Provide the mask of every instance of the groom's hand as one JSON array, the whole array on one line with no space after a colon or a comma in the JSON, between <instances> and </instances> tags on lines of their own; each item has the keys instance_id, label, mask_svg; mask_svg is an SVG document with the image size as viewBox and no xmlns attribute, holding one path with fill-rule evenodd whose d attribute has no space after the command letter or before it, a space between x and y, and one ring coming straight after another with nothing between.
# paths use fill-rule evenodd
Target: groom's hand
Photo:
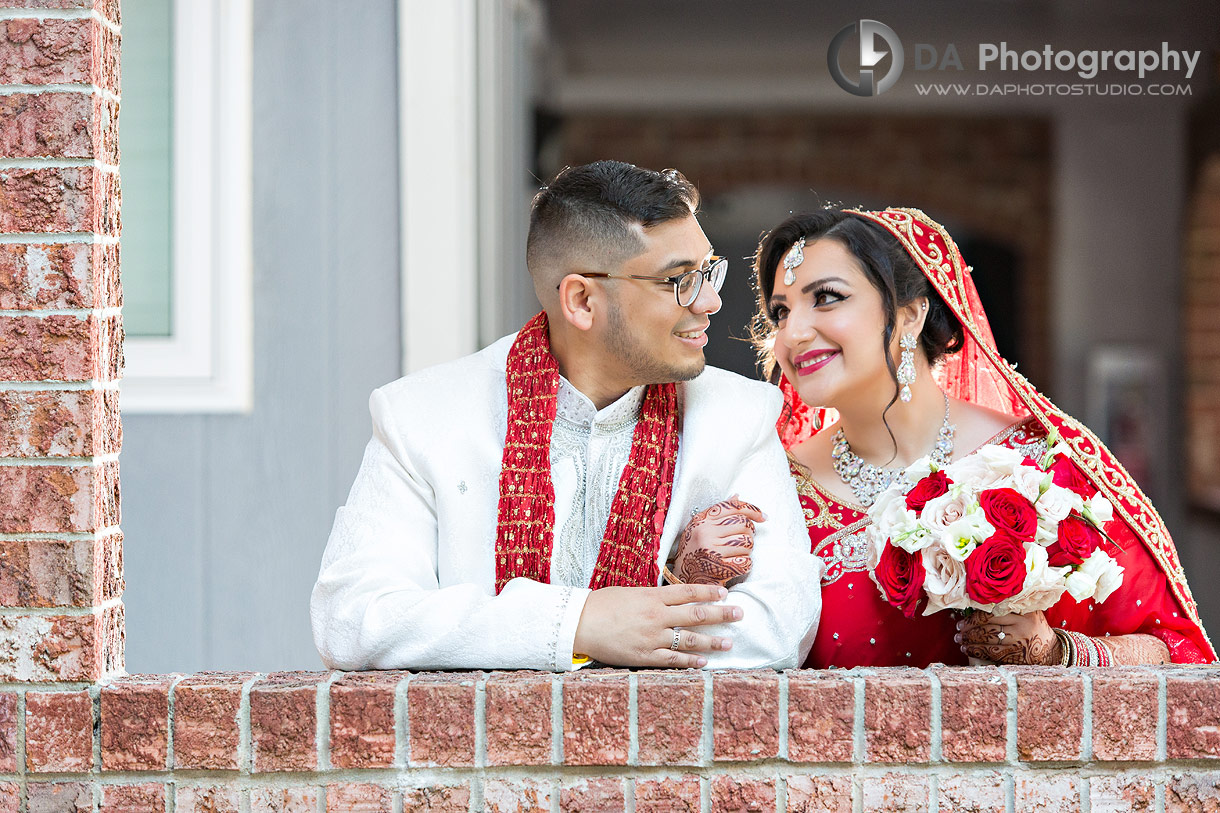
<instances>
[{"instance_id":1,"label":"groom's hand","mask_svg":"<svg viewBox=\"0 0 1220 813\"><path fill-rule=\"evenodd\" d=\"M702 653L730 650L732 639L696 632L694 628L737 621L742 618L742 610L737 607L706 604L726 598L728 592L720 586L684 584L659 587L610 587L592 591L585 603L576 632L574 647L576 652L608 665L689 668L706 666L707 658ZM676 628L678 632L678 647L672 648Z\"/></svg>"}]
</instances>

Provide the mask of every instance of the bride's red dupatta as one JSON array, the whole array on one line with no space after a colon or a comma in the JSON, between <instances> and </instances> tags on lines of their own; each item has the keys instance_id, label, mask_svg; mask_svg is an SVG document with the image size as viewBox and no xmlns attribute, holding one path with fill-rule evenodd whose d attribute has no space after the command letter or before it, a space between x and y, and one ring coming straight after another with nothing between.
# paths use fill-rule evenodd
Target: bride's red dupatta
<instances>
[{"instance_id":1,"label":"bride's red dupatta","mask_svg":"<svg viewBox=\"0 0 1220 813\"><path fill-rule=\"evenodd\" d=\"M1118 545L1141 544L1150 557L1124 557L1124 587L1105 603L1103 614L1092 613L1093 607L1062 600L1047 614L1052 623L1093 635L1102 635L1102 625L1124 632L1142 631L1165 640L1174 662L1214 662L1217 655L1205 632L1171 537L1155 507L1115 457L1088 428L1058 408L1000 356L970 272L957 247L945 229L917 209L888 209L881 211L854 210L850 213L882 226L899 241L961 323L966 336L961 351L944 357L933 372L938 384L949 396L1011 415L1015 420L1032 416L1048 433L1057 433L1066 443L1068 456L1089 482L1115 506L1115 520L1105 529ZM786 448L812 435L820 424L815 415L822 410L802 404L791 386L781 386L791 421L779 429ZM1160 601L1155 598L1162 577L1172 596Z\"/></svg>"}]
</instances>

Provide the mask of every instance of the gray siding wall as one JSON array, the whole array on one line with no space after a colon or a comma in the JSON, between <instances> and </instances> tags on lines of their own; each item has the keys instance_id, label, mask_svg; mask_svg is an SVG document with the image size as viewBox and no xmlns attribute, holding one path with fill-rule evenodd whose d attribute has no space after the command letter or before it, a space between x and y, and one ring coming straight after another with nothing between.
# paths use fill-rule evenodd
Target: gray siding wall
<instances>
[{"instance_id":1,"label":"gray siding wall","mask_svg":"<svg viewBox=\"0 0 1220 813\"><path fill-rule=\"evenodd\" d=\"M370 432L366 398L373 388L399 376L399 322L395 1L375 0L339 4L326 0L256 0L254 7L253 167L255 406L251 415L127 417L121 459L127 588L127 667L129 672L243 668L263 670L320 667L308 625L308 597L336 507L344 501Z\"/></svg>"}]
</instances>

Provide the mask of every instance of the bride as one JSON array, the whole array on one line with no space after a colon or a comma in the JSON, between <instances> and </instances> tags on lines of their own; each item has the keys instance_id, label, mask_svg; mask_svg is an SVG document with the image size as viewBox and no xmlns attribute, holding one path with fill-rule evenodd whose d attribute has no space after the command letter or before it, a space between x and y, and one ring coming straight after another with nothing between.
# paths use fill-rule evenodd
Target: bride
<instances>
[{"instance_id":1,"label":"bride","mask_svg":"<svg viewBox=\"0 0 1220 813\"><path fill-rule=\"evenodd\" d=\"M823 559L823 613L807 668L966 663L968 656L1004 663L1082 665L1212 662L1217 657L1203 629L1171 539L1159 515L1123 468L1089 430L1056 408L998 355L969 270L948 233L919 210L895 209L873 212L831 208L790 217L763 238L754 261L760 305L755 328L766 367L785 393L786 410L779 424L814 552ZM883 598L867 572L867 508L903 468L927 454L943 465L987 444L1002 444L1036 459L1045 453L1052 429L1067 442L1068 452L1054 467L1054 482L1088 498L1099 492L1115 505L1114 517L1104 528L1124 573L1123 583L1103 604L1064 597L1045 612L998 617L976 611L963 620L948 612L906 617ZM683 579L684 556L679 556L677 579ZM822 419L837 414L837 421L822 428Z\"/></svg>"}]
</instances>

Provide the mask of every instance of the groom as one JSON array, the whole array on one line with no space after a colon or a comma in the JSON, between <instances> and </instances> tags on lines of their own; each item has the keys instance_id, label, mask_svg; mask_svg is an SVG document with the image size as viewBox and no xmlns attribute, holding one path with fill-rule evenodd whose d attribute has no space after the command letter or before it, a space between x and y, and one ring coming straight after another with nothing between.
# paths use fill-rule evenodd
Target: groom
<instances>
[{"instance_id":1,"label":"groom","mask_svg":"<svg viewBox=\"0 0 1220 813\"><path fill-rule=\"evenodd\" d=\"M770 386L704 365L703 348L725 269L697 222L698 192L680 173L604 161L564 170L534 198L526 261L543 310L520 331L471 356L415 373L372 392L373 435L347 502L337 513L310 604L314 639L327 666L342 669L521 668L568 671L590 660L621 666L793 667L801 664L812 642L820 607L818 561L809 551L803 519L775 430L781 396ZM766 518L755 530L752 573L730 589L704 584L657 585L691 516L735 493L760 507Z\"/></svg>"}]
</instances>

